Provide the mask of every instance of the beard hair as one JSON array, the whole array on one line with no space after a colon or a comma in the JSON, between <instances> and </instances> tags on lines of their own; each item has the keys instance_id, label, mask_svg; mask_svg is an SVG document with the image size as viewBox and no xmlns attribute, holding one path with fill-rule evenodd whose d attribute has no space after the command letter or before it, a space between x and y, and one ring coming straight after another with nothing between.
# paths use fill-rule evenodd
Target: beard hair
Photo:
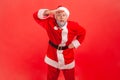
<instances>
[{"instance_id":1,"label":"beard hair","mask_svg":"<svg viewBox=\"0 0 120 80\"><path fill-rule=\"evenodd\" d=\"M63 22L57 21L57 23L59 27L63 27L66 23L67 22Z\"/></svg>"}]
</instances>

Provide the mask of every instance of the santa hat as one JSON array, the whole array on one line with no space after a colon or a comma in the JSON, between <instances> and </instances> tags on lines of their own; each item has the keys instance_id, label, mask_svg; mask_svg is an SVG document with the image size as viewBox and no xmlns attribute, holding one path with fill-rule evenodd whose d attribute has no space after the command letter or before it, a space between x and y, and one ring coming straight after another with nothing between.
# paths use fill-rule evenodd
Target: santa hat
<instances>
[{"instance_id":1,"label":"santa hat","mask_svg":"<svg viewBox=\"0 0 120 80\"><path fill-rule=\"evenodd\" d=\"M68 9L67 8L62 6L63 7L58 7L57 10L63 10L67 15L69 18L70 13Z\"/></svg>"}]
</instances>

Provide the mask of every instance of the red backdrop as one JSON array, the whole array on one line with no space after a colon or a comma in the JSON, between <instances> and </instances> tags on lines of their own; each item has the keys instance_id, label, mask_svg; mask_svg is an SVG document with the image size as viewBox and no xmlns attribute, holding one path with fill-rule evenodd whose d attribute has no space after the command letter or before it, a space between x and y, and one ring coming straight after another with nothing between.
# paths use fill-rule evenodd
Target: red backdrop
<instances>
[{"instance_id":1,"label":"red backdrop","mask_svg":"<svg viewBox=\"0 0 120 80\"><path fill-rule=\"evenodd\" d=\"M47 68L43 60L46 50L48 43L47 44L48 39L47 35L44 29L41 28L34 20L32 16L34 12L38 10L40 8L46 8L53 9L60 5L66 6L71 12L71 15L69 19L72 20L76 21L82 26L86 29L87 32L86 37L81 47L74 51L77 53L75 54L76 64L76 80L120 80L120 26L120 1L118 0L64 0L2 0L0 3L0 80L46 80L46 74ZM62 74L60 74L59 80L64 80Z\"/></svg>"}]
</instances>

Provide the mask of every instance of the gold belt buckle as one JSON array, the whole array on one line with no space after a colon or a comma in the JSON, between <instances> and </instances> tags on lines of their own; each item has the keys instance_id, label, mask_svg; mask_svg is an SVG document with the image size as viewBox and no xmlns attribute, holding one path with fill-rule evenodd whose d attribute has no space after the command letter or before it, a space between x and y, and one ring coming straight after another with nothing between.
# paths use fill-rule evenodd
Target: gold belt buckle
<instances>
[{"instance_id":1,"label":"gold belt buckle","mask_svg":"<svg viewBox=\"0 0 120 80\"><path fill-rule=\"evenodd\" d=\"M62 50L62 46L58 46L57 50L58 48L58 50Z\"/></svg>"}]
</instances>

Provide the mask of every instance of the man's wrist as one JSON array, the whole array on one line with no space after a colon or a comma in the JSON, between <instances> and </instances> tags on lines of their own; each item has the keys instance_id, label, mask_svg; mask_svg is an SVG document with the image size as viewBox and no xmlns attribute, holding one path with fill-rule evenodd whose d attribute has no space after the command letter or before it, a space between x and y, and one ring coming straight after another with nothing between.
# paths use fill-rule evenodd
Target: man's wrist
<instances>
[{"instance_id":1,"label":"man's wrist","mask_svg":"<svg viewBox=\"0 0 120 80\"><path fill-rule=\"evenodd\" d=\"M45 10L43 14L45 16L49 16L50 12L50 10Z\"/></svg>"},{"instance_id":2,"label":"man's wrist","mask_svg":"<svg viewBox=\"0 0 120 80\"><path fill-rule=\"evenodd\" d=\"M56 10L47 10L44 12L44 16L53 15L56 13Z\"/></svg>"}]
</instances>

